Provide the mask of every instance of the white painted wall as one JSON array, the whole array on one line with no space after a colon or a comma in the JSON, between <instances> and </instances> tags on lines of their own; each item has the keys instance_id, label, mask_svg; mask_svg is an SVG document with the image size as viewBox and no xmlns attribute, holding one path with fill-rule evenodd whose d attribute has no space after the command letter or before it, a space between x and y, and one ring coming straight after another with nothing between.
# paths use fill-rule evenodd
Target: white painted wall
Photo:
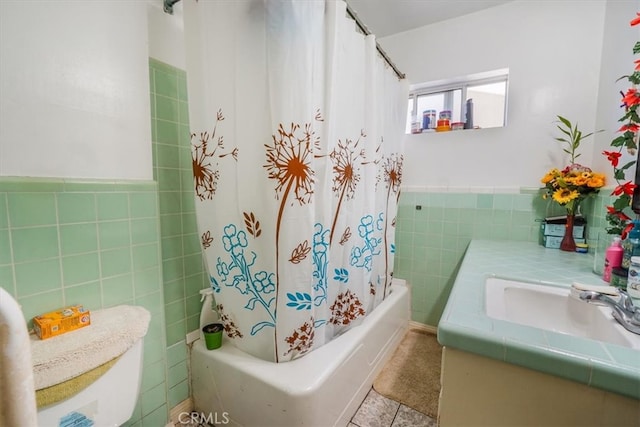
<instances>
[{"instance_id":1,"label":"white painted wall","mask_svg":"<svg viewBox=\"0 0 640 427\"><path fill-rule=\"evenodd\" d=\"M148 18L149 46L149 56L178 68L185 70L186 66L184 39L183 10L183 2L181 1L173 5L173 14L169 14L163 11L163 0L148 0L147 14Z\"/></svg>"},{"instance_id":2,"label":"white painted wall","mask_svg":"<svg viewBox=\"0 0 640 427\"><path fill-rule=\"evenodd\" d=\"M0 9L0 176L20 176L122 179L152 179L152 164L149 96L147 17L146 3L138 1L25 1L1 0Z\"/></svg>"},{"instance_id":3,"label":"white painted wall","mask_svg":"<svg viewBox=\"0 0 640 427\"><path fill-rule=\"evenodd\" d=\"M606 0L593 0L586 2L564 1L516 1L471 14L380 39L381 45L400 69L414 83L457 77L502 68L509 68L508 126L499 128L432 134L406 135L403 185L408 188L471 189L477 188L512 189L541 186L540 179L549 168L566 166L567 159L560 144L553 139L558 133L554 121L557 114L578 122L584 132L595 130L606 4ZM593 139L581 151L580 161L590 166L598 152ZM616 54L608 51L607 56Z\"/></svg>"},{"instance_id":4,"label":"white painted wall","mask_svg":"<svg viewBox=\"0 0 640 427\"><path fill-rule=\"evenodd\" d=\"M378 40L411 82L430 81L506 67L510 68L509 124L506 128L406 136L404 186L422 188L539 187L539 179L549 167L564 164L560 144L553 140L555 114L561 114L579 122L583 130L607 129L582 150L581 160L598 170L611 169L599 152L607 148L620 115L618 90L612 80L631 71L631 48L638 38L638 29L628 27L628 22L640 8L640 0L593 0L588 2L560 1L549 2L519 1ZM184 57L181 3L176 4L174 17L162 12L162 0L115 2L91 1L39 1L1 0L0 5L0 176L36 176L133 179L152 179L148 84L148 56L184 69Z\"/></svg>"}]
</instances>

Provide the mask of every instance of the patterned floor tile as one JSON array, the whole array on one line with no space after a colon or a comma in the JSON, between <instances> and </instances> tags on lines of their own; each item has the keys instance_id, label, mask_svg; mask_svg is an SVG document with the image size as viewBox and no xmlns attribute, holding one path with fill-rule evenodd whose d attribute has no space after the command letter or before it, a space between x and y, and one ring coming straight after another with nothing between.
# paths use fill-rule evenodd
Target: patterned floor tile
<instances>
[{"instance_id":1,"label":"patterned floor tile","mask_svg":"<svg viewBox=\"0 0 640 427\"><path fill-rule=\"evenodd\" d=\"M401 404L396 416L391 425L391 427L437 427L437 421L430 417L407 406Z\"/></svg>"},{"instance_id":2,"label":"patterned floor tile","mask_svg":"<svg viewBox=\"0 0 640 427\"><path fill-rule=\"evenodd\" d=\"M369 392L358 410L350 422L360 427L387 427L391 426L400 405L400 403L389 399L379 394L372 388Z\"/></svg>"}]
</instances>

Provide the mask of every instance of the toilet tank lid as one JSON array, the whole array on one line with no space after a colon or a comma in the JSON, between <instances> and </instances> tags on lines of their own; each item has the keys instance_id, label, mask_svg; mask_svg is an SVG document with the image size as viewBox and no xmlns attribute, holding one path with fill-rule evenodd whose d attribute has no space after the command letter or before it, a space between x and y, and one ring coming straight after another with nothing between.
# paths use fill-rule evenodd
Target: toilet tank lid
<instances>
[{"instance_id":1,"label":"toilet tank lid","mask_svg":"<svg viewBox=\"0 0 640 427\"><path fill-rule=\"evenodd\" d=\"M150 312L141 306L121 305L104 309L91 311L91 324L83 328L44 340L40 340L35 335L31 335L31 347L35 389L37 390L61 383L91 370L123 354L147 333L150 317Z\"/></svg>"}]
</instances>

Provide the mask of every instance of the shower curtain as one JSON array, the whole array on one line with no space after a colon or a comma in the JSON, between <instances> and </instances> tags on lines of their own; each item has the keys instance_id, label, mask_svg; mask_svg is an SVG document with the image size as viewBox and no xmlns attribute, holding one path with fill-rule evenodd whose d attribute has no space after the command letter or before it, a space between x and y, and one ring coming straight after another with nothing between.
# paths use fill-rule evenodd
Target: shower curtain
<instances>
[{"instance_id":1,"label":"shower curtain","mask_svg":"<svg viewBox=\"0 0 640 427\"><path fill-rule=\"evenodd\" d=\"M284 362L300 357L355 326L389 294L393 266L395 216L402 174L402 148L408 88L377 53L374 37L357 33L354 21L346 17L344 1L189 1L185 2L185 34L192 155L198 229L216 304L227 335L239 349L267 361Z\"/></svg>"}]
</instances>

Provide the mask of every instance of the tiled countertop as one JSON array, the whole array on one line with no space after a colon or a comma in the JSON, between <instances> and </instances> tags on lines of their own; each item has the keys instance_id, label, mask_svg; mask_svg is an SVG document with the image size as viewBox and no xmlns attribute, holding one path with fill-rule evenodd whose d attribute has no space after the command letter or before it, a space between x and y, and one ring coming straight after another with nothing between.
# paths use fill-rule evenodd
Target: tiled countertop
<instances>
[{"instance_id":1,"label":"tiled countertop","mask_svg":"<svg viewBox=\"0 0 640 427\"><path fill-rule=\"evenodd\" d=\"M594 255L568 252L545 248L535 243L522 242L473 240L469 245L438 327L438 339L440 344L561 377L634 398L640 399L640 351L608 343L558 333L491 318L485 314L485 279L491 275L526 281L545 282L569 288L573 281L593 285L606 285L599 275L592 273ZM635 300L635 305L640 305L640 300Z\"/></svg>"}]
</instances>

